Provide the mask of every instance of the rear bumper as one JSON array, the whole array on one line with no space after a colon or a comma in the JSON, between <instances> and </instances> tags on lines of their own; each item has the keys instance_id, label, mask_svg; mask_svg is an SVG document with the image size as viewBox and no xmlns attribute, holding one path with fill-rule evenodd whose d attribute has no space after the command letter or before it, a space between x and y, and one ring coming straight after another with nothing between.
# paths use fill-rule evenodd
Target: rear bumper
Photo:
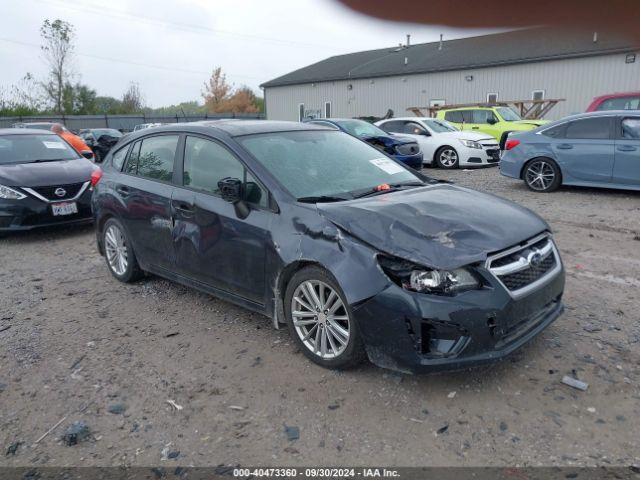
<instances>
[{"instance_id":1,"label":"rear bumper","mask_svg":"<svg viewBox=\"0 0 640 480\"><path fill-rule=\"evenodd\" d=\"M375 365L409 373L420 373L467 368L502 359L532 340L562 314L564 308L561 300L564 287L564 270L560 272L542 287L520 299L514 299L503 286L498 285L449 297L412 293L392 284L385 290L354 308L354 314L363 337L369 358Z\"/></svg>"},{"instance_id":2,"label":"rear bumper","mask_svg":"<svg viewBox=\"0 0 640 480\"><path fill-rule=\"evenodd\" d=\"M0 232L4 232L25 231L40 228L63 225L84 224L91 223L93 220L91 209L91 197L92 193L88 188L75 202L78 208L78 213L74 214L59 216L53 216L52 211L51 204L29 196L20 200L0 200Z\"/></svg>"}]
</instances>

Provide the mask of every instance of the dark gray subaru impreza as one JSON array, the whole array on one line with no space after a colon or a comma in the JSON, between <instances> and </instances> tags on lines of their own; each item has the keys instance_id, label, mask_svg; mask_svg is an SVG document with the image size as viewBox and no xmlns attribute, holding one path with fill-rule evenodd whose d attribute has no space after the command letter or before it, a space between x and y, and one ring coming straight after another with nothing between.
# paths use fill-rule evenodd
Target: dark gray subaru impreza
<instances>
[{"instance_id":1,"label":"dark gray subaru impreza","mask_svg":"<svg viewBox=\"0 0 640 480\"><path fill-rule=\"evenodd\" d=\"M347 134L316 125L284 122L231 120L165 126L133 134L115 148L104 161L102 175L93 175L93 206L99 247L112 274L122 282L132 281L149 272L210 293L273 318L275 326L287 324L296 343L309 359L327 368L351 367L366 357L379 366L410 372L467 367L506 356L536 336L563 312L564 268L547 224L533 212L501 198L433 180L404 167L375 148Z\"/></svg>"}]
</instances>

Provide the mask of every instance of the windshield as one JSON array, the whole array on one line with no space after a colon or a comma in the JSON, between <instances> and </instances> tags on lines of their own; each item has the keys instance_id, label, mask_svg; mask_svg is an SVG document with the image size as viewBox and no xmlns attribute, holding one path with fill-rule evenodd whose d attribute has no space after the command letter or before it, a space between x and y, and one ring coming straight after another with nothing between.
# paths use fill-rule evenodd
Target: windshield
<instances>
[{"instance_id":1,"label":"windshield","mask_svg":"<svg viewBox=\"0 0 640 480\"><path fill-rule=\"evenodd\" d=\"M509 107L497 107L496 109L497 111L504 121L518 121L522 120L520 116L514 110Z\"/></svg>"},{"instance_id":2,"label":"windshield","mask_svg":"<svg viewBox=\"0 0 640 480\"><path fill-rule=\"evenodd\" d=\"M420 179L370 145L338 131L294 131L252 135L236 138L295 198L310 197L337 197L350 196L351 192L371 189L382 184L394 184L408 182L421 182Z\"/></svg>"},{"instance_id":3,"label":"windshield","mask_svg":"<svg viewBox=\"0 0 640 480\"><path fill-rule=\"evenodd\" d=\"M0 164L27 163L38 161L50 161L74 159L79 158L78 154L63 140L58 135L36 134L31 135L19 134L0 135Z\"/></svg>"},{"instance_id":4,"label":"windshield","mask_svg":"<svg viewBox=\"0 0 640 480\"><path fill-rule=\"evenodd\" d=\"M433 119L423 119L422 122L430 129L434 132L437 133L454 132L459 130L454 127L446 121Z\"/></svg>"},{"instance_id":5,"label":"windshield","mask_svg":"<svg viewBox=\"0 0 640 480\"><path fill-rule=\"evenodd\" d=\"M359 137L362 136L389 136L386 132L374 125L362 120L341 120L334 123L336 123L351 135Z\"/></svg>"},{"instance_id":6,"label":"windshield","mask_svg":"<svg viewBox=\"0 0 640 480\"><path fill-rule=\"evenodd\" d=\"M94 136L98 139L102 136L105 135L116 138L119 138L123 136L122 133L115 129L93 129L92 132Z\"/></svg>"}]
</instances>

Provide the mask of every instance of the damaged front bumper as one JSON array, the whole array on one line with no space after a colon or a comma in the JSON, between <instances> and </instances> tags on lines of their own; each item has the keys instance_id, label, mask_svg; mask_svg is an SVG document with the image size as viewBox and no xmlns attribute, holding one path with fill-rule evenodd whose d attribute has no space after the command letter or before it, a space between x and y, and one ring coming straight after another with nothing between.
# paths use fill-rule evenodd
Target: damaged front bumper
<instances>
[{"instance_id":1,"label":"damaged front bumper","mask_svg":"<svg viewBox=\"0 0 640 480\"><path fill-rule=\"evenodd\" d=\"M451 297L410 292L392 283L380 293L354 307L354 313L364 340L369 359L378 366L409 373L415 373L462 369L501 359L521 347L535 337L561 315L564 307L561 300L564 287L564 273L562 269L543 285L525 296L516 298L486 270L480 269L481 274L487 282L485 287L480 290L468 291Z\"/></svg>"}]
</instances>

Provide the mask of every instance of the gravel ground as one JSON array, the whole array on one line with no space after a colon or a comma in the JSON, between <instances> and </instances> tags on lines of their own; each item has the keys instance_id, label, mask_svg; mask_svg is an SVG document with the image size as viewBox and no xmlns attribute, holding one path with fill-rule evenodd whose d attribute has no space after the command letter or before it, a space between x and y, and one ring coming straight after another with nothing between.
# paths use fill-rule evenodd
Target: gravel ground
<instances>
[{"instance_id":1,"label":"gravel ground","mask_svg":"<svg viewBox=\"0 0 640 480\"><path fill-rule=\"evenodd\" d=\"M552 225L567 268L566 313L528 346L501 363L464 372L419 376L404 376L368 365L344 373L325 370L304 359L284 330L275 331L268 319L182 286L152 277L133 285L122 285L112 278L96 249L92 228L67 229L16 235L0 240L2 291L0 295L0 449L21 441L14 454L0 455L0 466L139 465L385 465L627 465L640 463L637 419L640 412L640 193L604 190L565 188L552 194L536 194L492 169L466 171L425 170L428 174L509 198L540 213ZM91 435L70 447L61 439L69 424L84 420ZM590 385L585 393L561 384L561 378L573 371ZM298 427L299 439L288 439L285 427ZM40 442L35 441L62 419L61 424Z\"/></svg>"}]
</instances>

